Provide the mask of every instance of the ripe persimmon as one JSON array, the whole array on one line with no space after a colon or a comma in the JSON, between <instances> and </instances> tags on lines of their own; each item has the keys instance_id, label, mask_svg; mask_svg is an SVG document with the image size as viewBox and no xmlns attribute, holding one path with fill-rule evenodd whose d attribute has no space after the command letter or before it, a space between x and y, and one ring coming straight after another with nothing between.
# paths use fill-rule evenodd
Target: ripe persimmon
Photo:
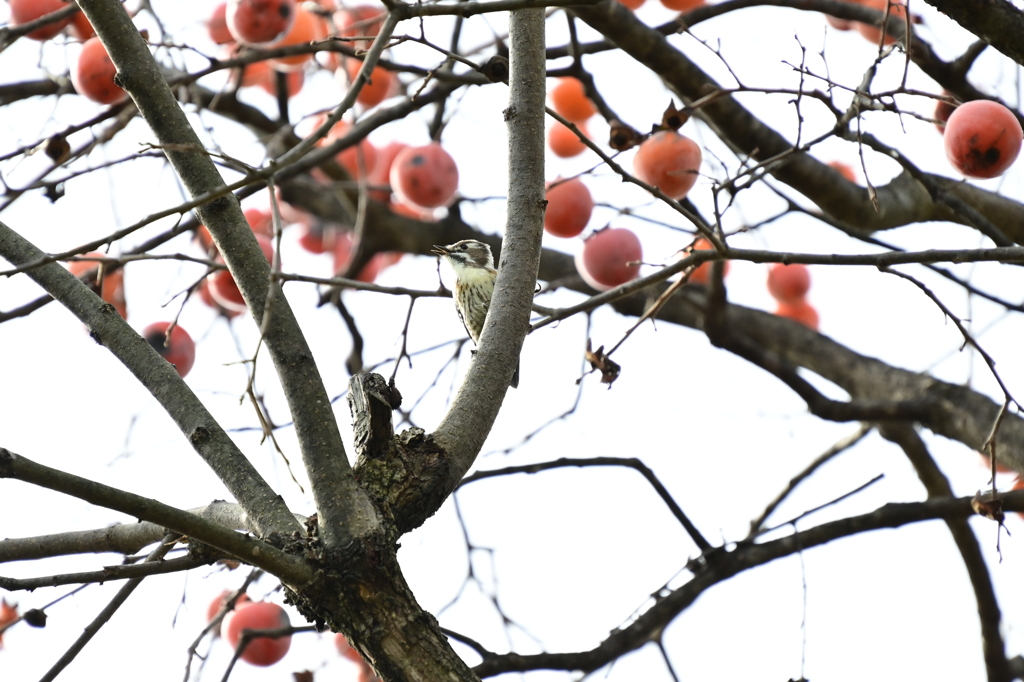
<instances>
[{"instance_id":1,"label":"ripe persimmon","mask_svg":"<svg viewBox=\"0 0 1024 682\"><path fill-rule=\"evenodd\" d=\"M594 203L590 191L580 178L576 177L565 181L557 180L549 185L546 191L547 203L544 222L545 231L556 237L569 238L579 235L586 227L592 214Z\"/></svg>"},{"instance_id":2,"label":"ripe persimmon","mask_svg":"<svg viewBox=\"0 0 1024 682\"><path fill-rule=\"evenodd\" d=\"M72 74L72 81L78 93L94 102L102 104L111 104L120 100L125 96L124 91L113 81L117 71L99 37L92 37L84 43L75 68Z\"/></svg>"},{"instance_id":3,"label":"ripe persimmon","mask_svg":"<svg viewBox=\"0 0 1024 682\"><path fill-rule=\"evenodd\" d=\"M6 599L0 598L0 649L3 645L2 638L3 627L13 622L19 618L17 607L17 604L9 604Z\"/></svg>"},{"instance_id":4,"label":"ripe persimmon","mask_svg":"<svg viewBox=\"0 0 1024 682\"><path fill-rule=\"evenodd\" d=\"M332 249L335 236L335 229L317 220L301 225L300 235L298 239L299 244L305 251L315 254L323 254Z\"/></svg>"},{"instance_id":5,"label":"ripe persimmon","mask_svg":"<svg viewBox=\"0 0 1024 682\"><path fill-rule=\"evenodd\" d=\"M261 234L269 238L273 236L273 222L272 215L267 211L257 208L248 208L243 210L243 214L253 232L257 234ZM213 239L209 231L204 225L200 225L196 231L195 237L199 242L203 249L208 251L214 246Z\"/></svg>"},{"instance_id":6,"label":"ripe persimmon","mask_svg":"<svg viewBox=\"0 0 1024 682\"><path fill-rule=\"evenodd\" d=\"M634 171L638 178L649 184L657 187L670 198L677 199L684 198L696 182L702 159L700 147L691 139L671 130L658 131L640 145L633 162Z\"/></svg>"},{"instance_id":7,"label":"ripe persimmon","mask_svg":"<svg viewBox=\"0 0 1024 682\"><path fill-rule=\"evenodd\" d=\"M246 309L245 301L232 275L228 269L222 269L209 276L210 286L210 293L214 301L221 306L229 310L241 312ZM274 253L273 246L269 238L261 234L254 234L268 263L272 262ZM217 260L223 263L223 258L218 256Z\"/></svg>"},{"instance_id":8,"label":"ripe persimmon","mask_svg":"<svg viewBox=\"0 0 1024 682\"><path fill-rule=\"evenodd\" d=\"M421 147L409 147L399 152L393 161L390 173L390 179L392 190L400 201L424 208L436 208L449 205L454 198L458 188L459 174L455 161L439 143L435 142Z\"/></svg>"},{"instance_id":9,"label":"ripe persimmon","mask_svg":"<svg viewBox=\"0 0 1024 682\"><path fill-rule=\"evenodd\" d=\"M347 638L342 633L336 633L334 639L335 646L341 656L354 662L362 664L363 660L361 656L349 643Z\"/></svg>"},{"instance_id":10,"label":"ripe persimmon","mask_svg":"<svg viewBox=\"0 0 1024 682\"><path fill-rule=\"evenodd\" d=\"M1001 175L1014 163L1020 151L1024 134L1017 118L1009 109L999 103L987 100L975 100L961 105L954 110L946 124L944 140L947 159L964 176L978 178L991 178Z\"/></svg>"},{"instance_id":11,"label":"ripe persimmon","mask_svg":"<svg viewBox=\"0 0 1024 682\"><path fill-rule=\"evenodd\" d=\"M819 325L819 316L815 308L808 303L804 298L792 303L784 302L779 302L775 314L779 316L794 320L817 332Z\"/></svg>"},{"instance_id":12,"label":"ripe persimmon","mask_svg":"<svg viewBox=\"0 0 1024 682\"><path fill-rule=\"evenodd\" d=\"M83 42L95 36L95 30L83 11L79 11L72 14L70 22L67 29L68 34L79 41Z\"/></svg>"},{"instance_id":13,"label":"ripe persimmon","mask_svg":"<svg viewBox=\"0 0 1024 682\"><path fill-rule=\"evenodd\" d=\"M209 278L204 278L200 283L197 289L197 296L205 305L215 310L221 315L229 319L236 317L240 314L239 310L230 310L219 304L214 300L210 291Z\"/></svg>"},{"instance_id":14,"label":"ripe persimmon","mask_svg":"<svg viewBox=\"0 0 1024 682\"><path fill-rule=\"evenodd\" d=\"M176 324L170 329L172 322L156 322L149 325L142 331L141 336L163 357L174 366L179 375L184 378L192 368L195 358L195 344L190 335L182 328Z\"/></svg>"},{"instance_id":15,"label":"ripe persimmon","mask_svg":"<svg viewBox=\"0 0 1024 682\"><path fill-rule=\"evenodd\" d=\"M637 277L640 271L642 255L642 246L636 235L630 230L623 228L606 228L595 233L584 242L583 248L577 255L575 261L578 273L589 285L600 291L605 291L625 283Z\"/></svg>"},{"instance_id":16,"label":"ripe persimmon","mask_svg":"<svg viewBox=\"0 0 1024 682\"><path fill-rule=\"evenodd\" d=\"M127 319L127 312L124 288L124 273L123 269L112 270L106 266L101 276L100 270L101 262L81 260L68 262L68 270L80 279L89 274L84 278L92 283L94 290L98 279L102 278L101 286L97 292L104 301L112 305L123 318ZM106 258L106 255L98 252L89 252L84 257L97 258Z\"/></svg>"},{"instance_id":17,"label":"ripe persimmon","mask_svg":"<svg viewBox=\"0 0 1024 682\"><path fill-rule=\"evenodd\" d=\"M251 44L261 44L270 43L285 35L293 23L296 12L296 0L228 0L225 17L228 29L236 41Z\"/></svg>"},{"instance_id":18,"label":"ripe persimmon","mask_svg":"<svg viewBox=\"0 0 1024 682\"><path fill-rule=\"evenodd\" d=\"M212 600L208 606L206 617L207 622L212 621L224 606L227 600L233 592L230 590L223 590L219 595ZM251 600L246 593L242 593L236 600L235 605L237 607ZM218 623L213 632L213 636L219 636L222 623Z\"/></svg>"},{"instance_id":19,"label":"ripe persimmon","mask_svg":"<svg viewBox=\"0 0 1024 682\"><path fill-rule=\"evenodd\" d=\"M343 150L336 155L335 159L353 179L358 178L362 175L361 170L365 170L367 178L372 173L376 164L377 154L376 147L364 137L357 145L353 145ZM352 125L344 121L339 121L318 144L324 146L344 137L348 134ZM314 122L314 129L319 128L325 117L321 117Z\"/></svg>"},{"instance_id":20,"label":"ripe persimmon","mask_svg":"<svg viewBox=\"0 0 1024 682\"><path fill-rule=\"evenodd\" d=\"M286 611L280 606L271 602L249 602L238 607L224 620L222 630L226 641L233 647L237 647L244 630L276 630L290 626L290 620ZM291 634L276 638L258 637L250 640L244 651L240 654L241 659L253 665L262 666L270 666L280 661L287 653L290 647Z\"/></svg>"},{"instance_id":21,"label":"ripe persimmon","mask_svg":"<svg viewBox=\"0 0 1024 682\"><path fill-rule=\"evenodd\" d=\"M274 48L294 45L307 44L327 37L327 28L322 18L299 5L295 9L294 20L285 35L268 47ZM312 59L313 53L302 54L268 60L275 69L282 71L293 71L301 69L304 64Z\"/></svg>"},{"instance_id":22,"label":"ripe persimmon","mask_svg":"<svg viewBox=\"0 0 1024 682\"><path fill-rule=\"evenodd\" d=\"M379 66L375 66L372 70L369 81L364 83L357 96L356 101L368 108L375 106L383 101L391 94L394 77L390 71ZM346 59L345 68L349 83L353 83L363 65L362 61L355 59Z\"/></svg>"},{"instance_id":23,"label":"ripe persimmon","mask_svg":"<svg viewBox=\"0 0 1024 682\"><path fill-rule=\"evenodd\" d=\"M662 5L671 10L681 12L686 12L705 4L704 0L661 0Z\"/></svg>"},{"instance_id":24,"label":"ripe persimmon","mask_svg":"<svg viewBox=\"0 0 1024 682\"><path fill-rule=\"evenodd\" d=\"M228 29L226 17L227 2L222 2L216 6L207 21L207 28L209 36L214 43L218 45L232 44L235 40Z\"/></svg>"},{"instance_id":25,"label":"ripe persimmon","mask_svg":"<svg viewBox=\"0 0 1024 682\"><path fill-rule=\"evenodd\" d=\"M577 123L587 120L596 113L596 108L587 96L582 82L573 77L560 78L558 83L549 94L552 104L552 108L563 117L572 122Z\"/></svg>"},{"instance_id":26,"label":"ripe persimmon","mask_svg":"<svg viewBox=\"0 0 1024 682\"><path fill-rule=\"evenodd\" d=\"M573 131L556 120L548 132L548 146L555 155L562 158L571 158L584 152L587 147ZM580 122L576 124L585 137L589 137L585 122Z\"/></svg>"},{"instance_id":27,"label":"ripe persimmon","mask_svg":"<svg viewBox=\"0 0 1024 682\"><path fill-rule=\"evenodd\" d=\"M347 38L363 36L370 38L375 37L379 32L383 24L385 10L382 6L370 5L358 5L353 7L338 10L334 15L334 23L338 30L338 35ZM364 48L368 45L368 41L355 41L351 45L357 49Z\"/></svg>"},{"instance_id":28,"label":"ripe persimmon","mask_svg":"<svg viewBox=\"0 0 1024 682\"><path fill-rule=\"evenodd\" d=\"M827 14L825 16L827 22L831 27L841 31L847 31L854 28L856 22L850 20L838 18ZM860 0L846 0L854 4L859 4Z\"/></svg>"},{"instance_id":29,"label":"ripe persimmon","mask_svg":"<svg viewBox=\"0 0 1024 682\"><path fill-rule=\"evenodd\" d=\"M336 276L341 276L348 267L353 255L353 238L351 232L339 232L334 235L332 248L334 260L334 272ZM373 283L381 271L399 261L402 255L393 252L381 252L372 256L355 277L358 282Z\"/></svg>"},{"instance_id":30,"label":"ripe persimmon","mask_svg":"<svg viewBox=\"0 0 1024 682\"><path fill-rule=\"evenodd\" d=\"M369 190L370 197L382 203L387 203L391 200L390 181L390 170L397 155L409 145L395 140L377 150L375 165L368 177L368 184L377 188Z\"/></svg>"},{"instance_id":31,"label":"ripe persimmon","mask_svg":"<svg viewBox=\"0 0 1024 682\"><path fill-rule=\"evenodd\" d=\"M843 178L852 183L857 183L857 178L856 173L853 167L849 164L839 161L831 161L826 164L837 171Z\"/></svg>"},{"instance_id":32,"label":"ripe persimmon","mask_svg":"<svg viewBox=\"0 0 1024 682\"><path fill-rule=\"evenodd\" d=\"M905 22L907 14L906 6L896 0L861 0L861 4L884 13L888 5L889 18L896 18ZM882 38L881 19L878 24L874 25L856 22L855 27L861 35L871 42L877 45ZM894 43L899 39L886 30L885 45Z\"/></svg>"},{"instance_id":33,"label":"ripe persimmon","mask_svg":"<svg viewBox=\"0 0 1024 682\"><path fill-rule=\"evenodd\" d=\"M937 99L935 104L934 117L936 121L935 125L939 132L944 135L946 123L957 106L945 100ZM950 93L943 91L944 96L949 96Z\"/></svg>"},{"instance_id":34,"label":"ripe persimmon","mask_svg":"<svg viewBox=\"0 0 1024 682\"><path fill-rule=\"evenodd\" d=\"M692 272L688 281L689 283L707 285L710 280L712 265L711 261L703 263ZM702 237L697 240L689 250L694 251L715 250L710 241ZM730 262L725 260L723 272L723 277L728 275L730 267Z\"/></svg>"},{"instance_id":35,"label":"ripe persimmon","mask_svg":"<svg viewBox=\"0 0 1024 682\"><path fill-rule=\"evenodd\" d=\"M1002 458L997 457L996 466L996 473L1011 474L1017 473L1015 470L1007 466ZM986 455L979 452L978 454L981 459L981 463L985 470L991 472L992 466L991 460Z\"/></svg>"},{"instance_id":36,"label":"ripe persimmon","mask_svg":"<svg viewBox=\"0 0 1024 682\"><path fill-rule=\"evenodd\" d=\"M795 303L803 300L809 290L811 281L808 268L804 265L799 263L789 264L776 263L769 267L767 282L768 291L778 302Z\"/></svg>"},{"instance_id":37,"label":"ripe persimmon","mask_svg":"<svg viewBox=\"0 0 1024 682\"><path fill-rule=\"evenodd\" d=\"M13 27L25 24L66 7L68 3L61 0L9 0L10 21ZM28 38L39 41L49 40L59 34L72 19L68 17L40 27L26 34Z\"/></svg>"}]
</instances>

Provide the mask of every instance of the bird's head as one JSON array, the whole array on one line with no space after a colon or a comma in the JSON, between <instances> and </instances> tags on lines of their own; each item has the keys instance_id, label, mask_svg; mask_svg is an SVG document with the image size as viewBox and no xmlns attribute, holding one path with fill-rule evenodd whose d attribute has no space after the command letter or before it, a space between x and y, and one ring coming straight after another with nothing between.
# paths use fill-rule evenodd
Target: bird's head
<instances>
[{"instance_id":1,"label":"bird's head","mask_svg":"<svg viewBox=\"0 0 1024 682\"><path fill-rule=\"evenodd\" d=\"M492 253L488 244L472 239L460 241L448 246L434 246L431 252L445 257L454 268L463 267L474 268L472 267L494 269Z\"/></svg>"}]
</instances>

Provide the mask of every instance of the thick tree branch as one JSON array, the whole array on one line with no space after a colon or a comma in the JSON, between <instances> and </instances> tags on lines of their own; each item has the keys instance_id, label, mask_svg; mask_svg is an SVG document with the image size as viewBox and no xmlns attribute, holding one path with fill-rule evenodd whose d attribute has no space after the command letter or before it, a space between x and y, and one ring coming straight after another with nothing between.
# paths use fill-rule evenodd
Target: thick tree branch
<instances>
[{"instance_id":1,"label":"thick tree branch","mask_svg":"<svg viewBox=\"0 0 1024 682\"><path fill-rule=\"evenodd\" d=\"M989 682L1010 682L1013 678L1005 652L1005 645L1000 629L1001 613L990 574L978 541L966 518L946 518L945 521L961 554L976 598L982 638L982 648ZM950 498L953 494L952 487L929 453L925 443L910 424L889 422L880 424L881 435L899 446L907 456L927 490L929 499Z\"/></svg>"},{"instance_id":2,"label":"thick tree branch","mask_svg":"<svg viewBox=\"0 0 1024 682\"><path fill-rule=\"evenodd\" d=\"M8 591L33 590L43 587L52 587L69 584L100 583L116 580L134 579L154 575L185 571L213 563L216 558L195 558L186 556L162 561L157 564L149 563L107 566L97 571L74 573L19 579L0 576L0 588Z\"/></svg>"},{"instance_id":3,"label":"thick tree branch","mask_svg":"<svg viewBox=\"0 0 1024 682\"><path fill-rule=\"evenodd\" d=\"M925 0L931 5L1020 65L1024 65L1024 51L1020 38L1024 33L1024 15L1019 8L1004 0Z\"/></svg>"},{"instance_id":4,"label":"thick tree branch","mask_svg":"<svg viewBox=\"0 0 1024 682\"><path fill-rule=\"evenodd\" d=\"M472 464L489 432L500 408L527 332L538 268L545 202L544 173L544 105L545 99L544 14L542 9L513 11L510 23L511 58L510 65L510 103L504 114L508 123L509 184L505 238L498 261L499 273L477 354L455 400L434 434L434 439L449 455L451 468L448 489L452 490Z\"/></svg>"},{"instance_id":5,"label":"thick tree branch","mask_svg":"<svg viewBox=\"0 0 1024 682\"><path fill-rule=\"evenodd\" d=\"M617 631L591 650L571 653L548 653L532 655L506 654L487 659L473 669L483 678L510 672L546 669L591 672L648 643L657 641L666 626L708 589L745 571L835 540L867 532L938 519L965 519L974 515L970 498L940 498L921 502L888 504L870 513L825 523L780 539L759 544L744 541L730 551L719 551L709 555L691 580L658 601L629 625ZM1024 510L1024 491L1006 494L1003 498L1005 509Z\"/></svg>"},{"instance_id":6,"label":"thick tree branch","mask_svg":"<svg viewBox=\"0 0 1024 682\"><path fill-rule=\"evenodd\" d=\"M170 364L147 342L132 329L110 304L105 303L87 286L58 263L50 263L29 271L29 276L84 323L95 340L107 347L154 397L174 421L196 451L246 510L260 535L289 532L299 527L283 502L259 474ZM0 222L0 255L15 265L41 260L45 254L7 226Z\"/></svg>"},{"instance_id":7,"label":"thick tree branch","mask_svg":"<svg viewBox=\"0 0 1024 682\"><path fill-rule=\"evenodd\" d=\"M526 465L507 467L495 470L478 471L462 480L459 487L481 480L520 473L531 474L554 469L570 467L591 467L618 466L632 468L643 476L654 489L702 553L711 551L713 548L687 516L652 470L637 458L596 457L594 458L563 458L552 461Z\"/></svg>"},{"instance_id":8,"label":"thick tree branch","mask_svg":"<svg viewBox=\"0 0 1024 682\"><path fill-rule=\"evenodd\" d=\"M214 239L260 328L280 379L288 402L319 514L324 541L333 548L379 524L371 503L356 484L351 471L330 402L311 353L279 285L271 279L269 267L233 195L227 195L195 209ZM83 0L82 6L118 70L117 81L127 91L150 126L190 195L196 197L223 186L223 180L172 94L146 44L118 0ZM268 296L274 303L267 307Z\"/></svg>"},{"instance_id":9,"label":"thick tree branch","mask_svg":"<svg viewBox=\"0 0 1024 682\"><path fill-rule=\"evenodd\" d=\"M56 678L74 659L95 635L110 619L140 584L144 578L132 578L122 587L108 604L85 629L72 645L41 679L41 682L49 682ZM173 545L173 538L167 536L164 543L155 548L146 559L147 563L160 561Z\"/></svg>"},{"instance_id":10,"label":"thick tree branch","mask_svg":"<svg viewBox=\"0 0 1024 682\"><path fill-rule=\"evenodd\" d=\"M859 355L846 347L795 322L765 312L730 304L727 309L728 324L793 366L809 369L846 389L855 399L883 401L891 405L896 398L907 403L923 401L934 411L922 416L925 427L977 450L983 445L1000 406L989 398L969 388L938 381L929 376L896 368L879 360ZM368 208L376 249L428 254L432 245L472 238L486 242L499 254L502 247L501 236L484 234L462 221L456 213L437 223L423 223L388 212L386 208L372 201ZM969 250L937 250L854 255L818 254L780 254L776 252L730 249L727 254L754 262L796 262L841 265L882 265L905 263L962 262L976 260L1016 263L1021 261L1022 247ZM558 312L558 319L609 302L621 315L639 316L645 313L650 297L662 294L665 284L620 298L616 290L598 294L580 279L572 256L550 249L543 249L538 278L595 297ZM656 319L703 330L704 288L689 285L666 302ZM1024 420L1009 414L1007 425L998 435L1001 461L1024 473ZM699 252L643 279L624 285L625 290L646 287L698 262L726 257L712 252ZM972 193L976 188L960 182L959 190ZM858 415L851 410L841 418L858 419Z\"/></svg>"},{"instance_id":11,"label":"thick tree branch","mask_svg":"<svg viewBox=\"0 0 1024 682\"><path fill-rule=\"evenodd\" d=\"M302 559L285 553L277 548L184 511L153 500L47 467L0 448L0 478L11 478L59 492L154 523L180 534L209 545L241 560L264 569L287 583L298 586L305 585L313 579L313 571Z\"/></svg>"},{"instance_id":12,"label":"thick tree branch","mask_svg":"<svg viewBox=\"0 0 1024 682\"><path fill-rule=\"evenodd\" d=\"M0 540L0 563L88 553L105 553L132 554L160 539L165 531L164 527L148 522L130 524L117 524L97 529L21 538L11 538ZM232 529L259 532L240 505L222 501L215 501L208 505L186 511L202 519ZM305 523L306 518L300 515L294 515L298 523Z\"/></svg>"},{"instance_id":13,"label":"thick tree branch","mask_svg":"<svg viewBox=\"0 0 1024 682\"><path fill-rule=\"evenodd\" d=\"M786 138L764 124L729 95L715 98L700 109L702 115L721 137L741 153L763 162L779 158L767 168L774 177L797 190L834 218L863 230L874 231L923 221L944 220L967 223L952 210L933 201L925 187L907 173L902 174L885 186L877 188L877 208L865 188L840 180L839 174L806 153L794 152L793 146ZM606 0L599 4L573 10L577 15L635 59L662 77L666 83L689 103L714 94L723 88L666 40L662 33L643 24L622 4L613 0ZM1024 242L1024 207L1007 199L1001 201L993 198L992 202L972 206L1017 243ZM1002 213L1009 209L1017 218L1007 221Z\"/></svg>"}]
</instances>

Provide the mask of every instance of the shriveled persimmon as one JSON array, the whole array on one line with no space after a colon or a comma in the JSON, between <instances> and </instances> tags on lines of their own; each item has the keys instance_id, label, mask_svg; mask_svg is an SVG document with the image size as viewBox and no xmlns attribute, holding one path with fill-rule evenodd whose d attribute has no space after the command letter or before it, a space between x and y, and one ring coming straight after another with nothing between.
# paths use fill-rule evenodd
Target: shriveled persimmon
<instances>
[{"instance_id":1,"label":"shriveled persimmon","mask_svg":"<svg viewBox=\"0 0 1024 682\"><path fill-rule=\"evenodd\" d=\"M437 141L424 146L407 148L399 152L394 159L390 173L391 188L400 201L424 208L436 208L449 205L454 198L459 185L459 171L454 159Z\"/></svg>"},{"instance_id":2,"label":"shriveled persimmon","mask_svg":"<svg viewBox=\"0 0 1024 682\"><path fill-rule=\"evenodd\" d=\"M544 228L550 234L557 237L570 238L579 235L586 227L591 217L594 205L590 191L579 177L566 180L557 180L549 185L546 191L547 206L545 212Z\"/></svg>"},{"instance_id":3,"label":"shriveled persimmon","mask_svg":"<svg viewBox=\"0 0 1024 682\"><path fill-rule=\"evenodd\" d=\"M625 283L637 277L641 269L642 247L637 236L630 230L623 228L606 228L595 233L584 242L583 248L577 255L575 261L578 273L589 285L600 291L605 291Z\"/></svg>"},{"instance_id":4,"label":"shriveled persimmon","mask_svg":"<svg viewBox=\"0 0 1024 682\"><path fill-rule=\"evenodd\" d=\"M976 178L991 178L1001 175L1014 163L1020 151L1024 134L1016 116L1007 108L999 103L987 100L975 100L961 105L954 110L946 124L944 136L945 151L948 161L964 176Z\"/></svg>"},{"instance_id":5,"label":"shriveled persimmon","mask_svg":"<svg viewBox=\"0 0 1024 682\"><path fill-rule=\"evenodd\" d=\"M641 144L634 158L634 171L638 178L649 184L657 187L670 198L683 199L696 183L702 160L702 154L699 146L691 139L671 130L657 132Z\"/></svg>"}]
</instances>

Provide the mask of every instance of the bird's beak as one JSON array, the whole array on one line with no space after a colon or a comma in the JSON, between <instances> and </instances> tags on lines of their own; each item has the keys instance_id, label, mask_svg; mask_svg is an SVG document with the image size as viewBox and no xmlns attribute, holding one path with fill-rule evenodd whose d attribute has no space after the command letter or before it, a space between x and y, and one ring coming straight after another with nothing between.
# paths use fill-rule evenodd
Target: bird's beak
<instances>
[{"instance_id":1,"label":"bird's beak","mask_svg":"<svg viewBox=\"0 0 1024 682\"><path fill-rule=\"evenodd\" d=\"M450 252L446 247L437 245L434 246L431 252L440 256L448 255Z\"/></svg>"}]
</instances>

